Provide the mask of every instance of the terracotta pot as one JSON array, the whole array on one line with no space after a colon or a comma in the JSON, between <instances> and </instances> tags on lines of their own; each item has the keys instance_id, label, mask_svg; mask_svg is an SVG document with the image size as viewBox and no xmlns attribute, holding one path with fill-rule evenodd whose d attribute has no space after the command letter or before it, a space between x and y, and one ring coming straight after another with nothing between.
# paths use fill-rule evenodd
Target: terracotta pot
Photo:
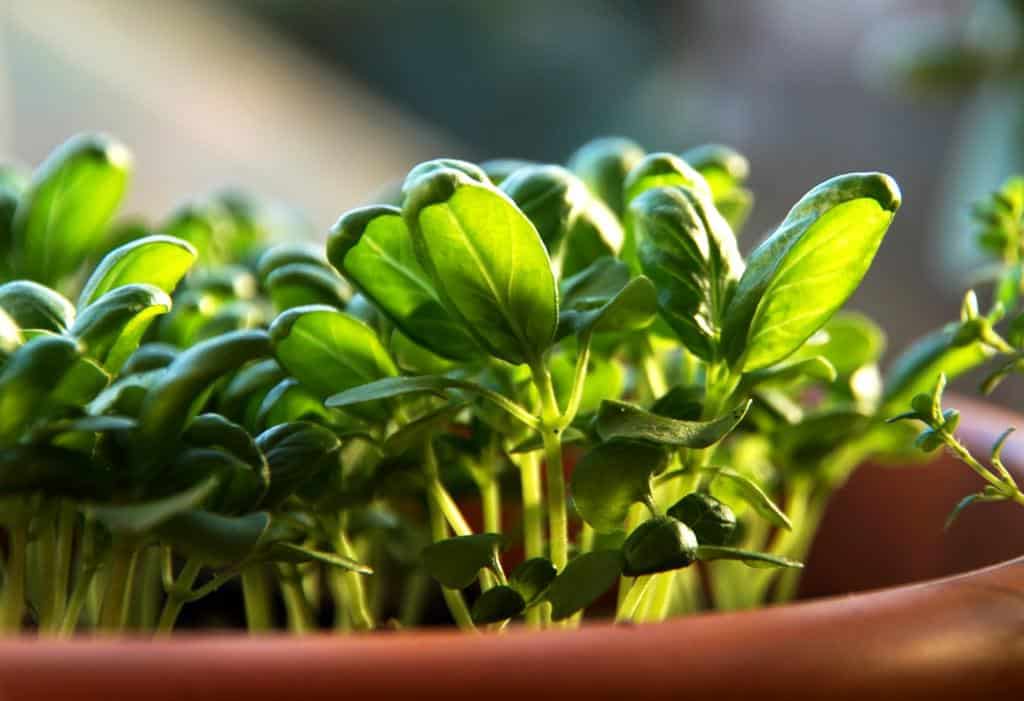
<instances>
[{"instance_id":1,"label":"terracotta pot","mask_svg":"<svg viewBox=\"0 0 1024 701\"><path fill-rule=\"evenodd\" d=\"M323 699L380 698L511 699L561 697L565 699L714 698L886 698L913 699L1024 698L1024 557L949 578L908 586L906 582L970 569L1024 552L1024 512L987 504L968 511L948 534L941 529L951 505L978 484L966 468L944 457L929 465L900 468L865 467L837 496L813 552L804 590L806 594L831 594L897 584L905 586L860 595L836 597L752 612L704 615L647 626L590 625L579 631L538 634L520 630L497 636L472 636L445 631L341 637L325 635L301 639L210 635L158 641L80 639L69 643L27 639L0 641L0 699L143 699L150 701L190 699ZM961 435L982 456L1000 431L1020 418L963 399L954 402L965 414ZM1003 457L1024 478L1024 441L1011 441Z\"/></svg>"}]
</instances>

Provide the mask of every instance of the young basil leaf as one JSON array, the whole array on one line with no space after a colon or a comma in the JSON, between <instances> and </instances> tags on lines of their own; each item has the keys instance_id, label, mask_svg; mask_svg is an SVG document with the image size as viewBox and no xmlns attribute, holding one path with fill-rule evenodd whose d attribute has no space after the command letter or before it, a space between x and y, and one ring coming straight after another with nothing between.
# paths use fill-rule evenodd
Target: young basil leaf
<instances>
[{"instance_id":1,"label":"young basil leaf","mask_svg":"<svg viewBox=\"0 0 1024 701\"><path fill-rule=\"evenodd\" d=\"M696 556L700 561L727 560L737 560L750 567L759 568L773 567L792 568L802 568L803 564L784 557L759 552L749 551L731 547L707 545L702 545L697 548Z\"/></svg>"},{"instance_id":2,"label":"young basil leaf","mask_svg":"<svg viewBox=\"0 0 1024 701\"><path fill-rule=\"evenodd\" d=\"M323 267L328 264L323 249L319 246L306 242L289 242L275 245L268 249L262 254L257 262L256 268L259 279L264 280L276 269L292 264L306 264L316 267Z\"/></svg>"},{"instance_id":3,"label":"young basil leaf","mask_svg":"<svg viewBox=\"0 0 1024 701\"><path fill-rule=\"evenodd\" d=\"M542 557L535 557L526 560L519 564L511 573L508 578L509 586L519 593L524 602L528 605L539 599L546 591L557 575L557 571L551 561Z\"/></svg>"},{"instance_id":4,"label":"young basil leaf","mask_svg":"<svg viewBox=\"0 0 1024 701\"><path fill-rule=\"evenodd\" d=\"M660 152L648 154L631 169L624 182L624 204L627 208L634 199L646 191L656 188L674 188L681 187L690 189L700 194L710 197L711 191L703 176L682 159L671 153Z\"/></svg>"},{"instance_id":5,"label":"young basil leaf","mask_svg":"<svg viewBox=\"0 0 1024 701\"><path fill-rule=\"evenodd\" d=\"M345 282L334 270L322 265L314 265L306 263L290 263L276 268L264 278L264 285L275 308L280 311L302 306L317 305L325 305L338 308L344 307L351 295L351 290Z\"/></svg>"},{"instance_id":6,"label":"young basil leaf","mask_svg":"<svg viewBox=\"0 0 1024 701\"><path fill-rule=\"evenodd\" d=\"M75 271L99 246L105 234L107 225L124 194L132 164L131 154L123 144L103 135L79 135L71 139L53 152L33 175L32 181L19 200L12 225L16 268L20 275L47 284L56 283Z\"/></svg>"},{"instance_id":7,"label":"young basil leaf","mask_svg":"<svg viewBox=\"0 0 1024 701\"><path fill-rule=\"evenodd\" d=\"M453 317L443 305L433 284L417 258L413 248L413 241L399 209L385 206L372 206L350 211L341 217L331 230L327 245L327 255L332 265L343 274L406 335L418 344L446 358L467 361L480 355L480 347L460 321Z\"/></svg>"},{"instance_id":8,"label":"young basil leaf","mask_svg":"<svg viewBox=\"0 0 1024 701\"><path fill-rule=\"evenodd\" d=\"M66 497L74 499L108 499L113 489L113 476L109 468L81 451L46 445L18 445L0 451L0 495L9 495L42 493L49 497Z\"/></svg>"},{"instance_id":9,"label":"young basil leaf","mask_svg":"<svg viewBox=\"0 0 1024 701\"><path fill-rule=\"evenodd\" d=\"M496 561L498 550L504 542L502 535L495 533L483 533L455 537L433 543L425 548L422 553L423 562L429 574L444 586L450 589L462 589L472 583L481 569L491 566Z\"/></svg>"},{"instance_id":10,"label":"young basil leaf","mask_svg":"<svg viewBox=\"0 0 1024 701\"><path fill-rule=\"evenodd\" d=\"M649 189L629 204L631 228L640 265L658 288L658 306L663 318L679 335L687 349L702 359L711 360L717 357L722 325L729 294L744 268L731 228L715 209L708 195L686 187L660 187Z\"/></svg>"},{"instance_id":11,"label":"young basil leaf","mask_svg":"<svg viewBox=\"0 0 1024 701\"><path fill-rule=\"evenodd\" d=\"M264 508L273 510L305 484L316 478L321 471L336 463L341 443L332 431L312 423L304 422L292 422L275 426L261 433L256 439L256 444L265 456L270 471L270 485L260 505Z\"/></svg>"},{"instance_id":12,"label":"young basil leaf","mask_svg":"<svg viewBox=\"0 0 1024 701\"><path fill-rule=\"evenodd\" d=\"M630 404L613 400L604 400L598 413L596 426L598 434L606 441L621 439L641 441L667 446L693 448L707 448L728 435L744 418L751 404L750 399L725 414L709 421L682 421L657 415Z\"/></svg>"},{"instance_id":13,"label":"young basil leaf","mask_svg":"<svg viewBox=\"0 0 1024 701\"><path fill-rule=\"evenodd\" d=\"M537 362L553 341L558 317L558 296L550 260L540 237L530 220L499 189L473 181L457 170L439 170L417 179L404 202L403 215L412 235L417 256L450 312L461 321L481 346L493 355L514 364Z\"/></svg>"},{"instance_id":14,"label":"young basil leaf","mask_svg":"<svg viewBox=\"0 0 1024 701\"><path fill-rule=\"evenodd\" d=\"M195 508L175 516L155 527L154 532L162 541L174 547L187 556L194 556L212 565L240 562L254 554L270 524L270 514L260 512L236 517L219 515Z\"/></svg>"},{"instance_id":15,"label":"young basil leaf","mask_svg":"<svg viewBox=\"0 0 1024 701\"><path fill-rule=\"evenodd\" d=\"M734 231L740 231L753 205L753 194L741 185L746 181L749 171L749 163L744 156L730 147L717 144L707 144L690 149L682 154L682 158L702 175L710 187L715 207L729 223Z\"/></svg>"},{"instance_id":16,"label":"young basil leaf","mask_svg":"<svg viewBox=\"0 0 1024 701\"><path fill-rule=\"evenodd\" d=\"M86 307L111 290L122 285L137 284L153 285L170 295L196 260L197 254L196 249L185 241L168 236L156 235L139 239L123 245L106 254L86 282L78 301L79 308Z\"/></svg>"},{"instance_id":17,"label":"young basil leaf","mask_svg":"<svg viewBox=\"0 0 1024 701\"><path fill-rule=\"evenodd\" d=\"M575 275L602 257L617 257L622 251L625 241L625 232L619 219L604 202L591 196L576 218L560 253L562 277Z\"/></svg>"},{"instance_id":18,"label":"young basil leaf","mask_svg":"<svg viewBox=\"0 0 1024 701\"><path fill-rule=\"evenodd\" d=\"M480 625L500 622L514 617L523 612L526 606L524 599L518 591L511 587L503 585L497 585L483 592L474 603L471 612L474 623Z\"/></svg>"},{"instance_id":19,"label":"young basil leaf","mask_svg":"<svg viewBox=\"0 0 1024 701\"><path fill-rule=\"evenodd\" d=\"M81 357L74 362L51 393L49 401L54 404L77 409L89 403L102 391L108 386L111 380L111 375L93 361L85 357Z\"/></svg>"},{"instance_id":20,"label":"young basil leaf","mask_svg":"<svg viewBox=\"0 0 1024 701\"><path fill-rule=\"evenodd\" d=\"M806 357L820 356L825 358L834 368L839 377L848 377L860 369L878 362L885 350L886 344L885 334L877 324L863 314L849 311L840 311L821 328L824 335L823 342L811 345L810 340L790 358L794 360Z\"/></svg>"},{"instance_id":21,"label":"young basil leaf","mask_svg":"<svg viewBox=\"0 0 1024 701\"><path fill-rule=\"evenodd\" d=\"M0 374L0 445L8 445L16 441L20 432L32 422L49 397L65 375L80 358L80 349L75 341L66 337L45 335L33 338L17 349L8 360Z\"/></svg>"},{"instance_id":22,"label":"young basil leaf","mask_svg":"<svg viewBox=\"0 0 1024 701\"><path fill-rule=\"evenodd\" d=\"M610 209L620 217L624 211L624 182L627 176L644 157L644 149L633 141L618 137L602 137L589 142L576 151L570 158L568 166L586 185L593 194L607 204Z\"/></svg>"},{"instance_id":23,"label":"young basil leaf","mask_svg":"<svg viewBox=\"0 0 1024 701\"><path fill-rule=\"evenodd\" d=\"M216 477L210 477L184 491L167 497L139 503L104 505L87 505L87 509L96 519L113 532L118 533L140 534L145 533L173 517L196 507L213 491L217 484Z\"/></svg>"},{"instance_id":24,"label":"young basil leaf","mask_svg":"<svg viewBox=\"0 0 1024 701\"><path fill-rule=\"evenodd\" d=\"M84 308L68 332L80 340L88 356L100 363L111 372L117 372L135 350L155 317L169 312L172 302L167 293L154 286L146 284L128 284L113 288Z\"/></svg>"},{"instance_id":25,"label":"young basil leaf","mask_svg":"<svg viewBox=\"0 0 1024 701\"><path fill-rule=\"evenodd\" d=\"M731 469L715 467L706 469L712 476L712 481L721 479L729 482L735 493L759 515L774 526L788 530L792 530L792 525L789 519L785 514L762 489L758 484L748 477Z\"/></svg>"},{"instance_id":26,"label":"young basil leaf","mask_svg":"<svg viewBox=\"0 0 1024 701\"><path fill-rule=\"evenodd\" d=\"M640 330L653 323L657 310L657 293L651 281L644 276L629 279L628 266L611 258L603 258L563 283L563 301L560 311L557 339L572 334L580 335L586 333L613 333Z\"/></svg>"},{"instance_id":27,"label":"young basil leaf","mask_svg":"<svg viewBox=\"0 0 1024 701\"><path fill-rule=\"evenodd\" d=\"M49 331L55 333L65 333L75 321L76 312L72 303L59 293L41 284L27 280L17 280L0 285L0 306L21 329Z\"/></svg>"},{"instance_id":28,"label":"young basil leaf","mask_svg":"<svg viewBox=\"0 0 1024 701\"><path fill-rule=\"evenodd\" d=\"M631 506L652 497L650 478L663 470L667 466L668 454L661 447L644 443L614 441L596 446L579 461L572 473L570 487L573 503L581 518L599 532L620 530Z\"/></svg>"},{"instance_id":29,"label":"young basil leaf","mask_svg":"<svg viewBox=\"0 0 1024 701\"><path fill-rule=\"evenodd\" d=\"M583 182L566 169L556 165L531 165L516 171L503 182L500 189L509 196L533 224L547 248L557 260L560 256L553 252L559 251L580 212L587 207L590 196Z\"/></svg>"},{"instance_id":30,"label":"young basil leaf","mask_svg":"<svg viewBox=\"0 0 1024 701\"><path fill-rule=\"evenodd\" d=\"M439 158L417 164L408 173L402 185L401 193L405 199L417 188L421 179L428 179L441 171L454 171L463 175L469 180L484 184L491 184L484 170L474 163L456 159L444 158Z\"/></svg>"},{"instance_id":31,"label":"young basil leaf","mask_svg":"<svg viewBox=\"0 0 1024 701\"><path fill-rule=\"evenodd\" d=\"M126 361L120 371L123 376L163 368L169 365L179 355L180 349L169 344L154 342L142 344Z\"/></svg>"},{"instance_id":32,"label":"young basil leaf","mask_svg":"<svg viewBox=\"0 0 1024 701\"><path fill-rule=\"evenodd\" d=\"M181 353L162 373L155 385L148 392L140 409L139 448L142 454L156 446L177 438L206 401L212 383L250 361L265 358L272 352L268 333L261 331L238 331L202 342Z\"/></svg>"},{"instance_id":33,"label":"young basil leaf","mask_svg":"<svg viewBox=\"0 0 1024 701\"><path fill-rule=\"evenodd\" d=\"M811 190L794 206L776 232L753 252L726 311L722 343L733 368L749 372L774 364L796 350L815 332L823 326L856 289L866 272L900 204L900 191L890 176L879 173L853 173L832 178Z\"/></svg>"},{"instance_id":34,"label":"young basil leaf","mask_svg":"<svg viewBox=\"0 0 1024 701\"><path fill-rule=\"evenodd\" d=\"M288 376L274 358L250 364L235 374L220 393L217 399L218 411L225 416L251 429L256 426L256 418L263 400L270 390Z\"/></svg>"},{"instance_id":35,"label":"young basil leaf","mask_svg":"<svg viewBox=\"0 0 1024 701\"><path fill-rule=\"evenodd\" d=\"M337 413L325 407L320 396L307 388L298 381L290 377L282 380L267 391L258 405L252 425L261 429L267 429L282 424L298 421L307 421L329 425L335 425L340 418Z\"/></svg>"},{"instance_id":36,"label":"young basil leaf","mask_svg":"<svg viewBox=\"0 0 1024 701\"><path fill-rule=\"evenodd\" d=\"M624 562L623 575L634 577L668 571L686 567L693 563L697 557L698 542L694 532L684 523L672 517L657 517L641 523L627 538L623 544L622 551Z\"/></svg>"},{"instance_id":37,"label":"young basil leaf","mask_svg":"<svg viewBox=\"0 0 1024 701\"><path fill-rule=\"evenodd\" d=\"M838 376L837 372L833 365L823 356L814 356L803 359L791 359L770 367L743 375L742 384L745 389L765 383L785 383L801 379L811 379L829 383L834 382Z\"/></svg>"},{"instance_id":38,"label":"young basil leaf","mask_svg":"<svg viewBox=\"0 0 1024 701\"><path fill-rule=\"evenodd\" d=\"M552 619L562 620L585 608L596 601L617 582L623 571L625 565L622 553L618 550L602 550L582 554L570 561L564 570L552 581L545 598L552 604Z\"/></svg>"},{"instance_id":39,"label":"young basil leaf","mask_svg":"<svg viewBox=\"0 0 1024 701\"><path fill-rule=\"evenodd\" d=\"M200 201L186 203L177 208L161 228L161 232L187 242L195 248L200 265L206 266L225 263L233 259L232 250L237 233L235 224L229 211L223 204L213 198Z\"/></svg>"},{"instance_id":40,"label":"young basil leaf","mask_svg":"<svg viewBox=\"0 0 1024 701\"><path fill-rule=\"evenodd\" d=\"M397 375L397 369L373 330L360 321L338 310L324 306L309 306L288 310L276 318L270 329L270 335L276 356L281 365L312 391L323 397L385 377Z\"/></svg>"},{"instance_id":41,"label":"young basil leaf","mask_svg":"<svg viewBox=\"0 0 1024 701\"><path fill-rule=\"evenodd\" d=\"M927 335L912 345L893 362L885 378L882 408L880 412L883 416L889 416L905 409L913 396L931 390L939 376L943 374L952 379L969 370L982 364L995 353L986 345L976 341L963 345L957 345L954 341L960 324L951 324Z\"/></svg>"}]
</instances>

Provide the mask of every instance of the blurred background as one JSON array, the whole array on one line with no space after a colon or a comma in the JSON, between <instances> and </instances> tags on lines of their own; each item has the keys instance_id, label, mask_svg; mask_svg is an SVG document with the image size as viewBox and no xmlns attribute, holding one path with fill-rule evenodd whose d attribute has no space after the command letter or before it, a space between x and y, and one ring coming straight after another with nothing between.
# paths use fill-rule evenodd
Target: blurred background
<instances>
[{"instance_id":1,"label":"blurred background","mask_svg":"<svg viewBox=\"0 0 1024 701\"><path fill-rule=\"evenodd\" d=\"M1020 165L1024 101L1018 91L1020 30L1012 0L976 3L965 0L690 0L582 0L495 2L460 0L219 0L8 0L0 5L0 153L33 165L73 132L110 130L134 148L137 170L128 209L158 219L189 196L230 183L291 204L306 215L312 233L324 232L342 211L370 200L376 190L420 160L443 155L475 159L510 156L561 162L584 140L607 133L629 136L651 150L678 150L710 140L732 145L750 157L756 204L742 243L749 250L813 184L839 172L872 169L894 174L904 190L904 205L868 279L851 305L880 318L895 349L956 315L964 243L970 236L965 207Z\"/></svg>"}]
</instances>

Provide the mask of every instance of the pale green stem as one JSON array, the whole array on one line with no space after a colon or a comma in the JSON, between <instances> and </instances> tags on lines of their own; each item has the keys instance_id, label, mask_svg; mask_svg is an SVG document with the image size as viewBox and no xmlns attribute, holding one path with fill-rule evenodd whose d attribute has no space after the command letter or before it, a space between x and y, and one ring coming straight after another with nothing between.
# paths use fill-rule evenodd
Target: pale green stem
<instances>
[{"instance_id":1,"label":"pale green stem","mask_svg":"<svg viewBox=\"0 0 1024 701\"><path fill-rule=\"evenodd\" d=\"M135 541L127 538L115 536L109 564L105 595L100 613L99 628L109 632L120 632L123 628L126 616L126 608L134 576L134 570L137 559L138 549Z\"/></svg>"},{"instance_id":2,"label":"pale green stem","mask_svg":"<svg viewBox=\"0 0 1024 701\"><path fill-rule=\"evenodd\" d=\"M558 428L561 417L550 374L540 362L532 365L534 383L540 395L542 403L542 420L541 433L544 445L547 483L547 501L549 521L549 536L552 563L559 572L563 571L568 561L568 522L565 481L562 461L561 432Z\"/></svg>"},{"instance_id":3,"label":"pale green stem","mask_svg":"<svg viewBox=\"0 0 1024 701\"><path fill-rule=\"evenodd\" d=\"M82 611L92 587L92 583L98 568L98 558L96 558L94 536L96 525L92 519L86 518L80 541L80 552L78 560L78 569L74 586L59 631L60 637L68 637L73 634L77 627Z\"/></svg>"},{"instance_id":4,"label":"pale green stem","mask_svg":"<svg viewBox=\"0 0 1024 701\"><path fill-rule=\"evenodd\" d=\"M309 607L301 585L301 576L293 566L280 566L279 585L285 605L289 631L295 634L304 634L312 630L312 624Z\"/></svg>"},{"instance_id":5,"label":"pale green stem","mask_svg":"<svg viewBox=\"0 0 1024 701\"><path fill-rule=\"evenodd\" d=\"M28 545L28 527L25 522L13 523L8 529L9 551L8 559L6 563L3 595L2 620L0 620L0 629L9 632L16 632L20 630L25 608L25 574L26 556Z\"/></svg>"},{"instance_id":6,"label":"pale green stem","mask_svg":"<svg viewBox=\"0 0 1024 701\"><path fill-rule=\"evenodd\" d=\"M244 603L246 614L247 626L250 633L261 632L266 632L272 629L273 624L270 601L269 574L263 564L252 564L245 568L241 574Z\"/></svg>"},{"instance_id":7,"label":"pale green stem","mask_svg":"<svg viewBox=\"0 0 1024 701\"><path fill-rule=\"evenodd\" d=\"M173 586L167 593L167 597L155 631L159 635L165 635L170 634L184 605L191 596L191 589L202 567L202 562L194 557L187 560L181 572L174 582Z\"/></svg>"},{"instance_id":8,"label":"pale green stem","mask_svg":"<svg viewBox=\"0 0 1024 701\"><path fill-rule=\"evenodd\" d=\"M622 605L618 607L618 612L615 619L616 622L622 622L631 621L652 580L652 576L642 576L633 580L624 599L623 597Z\"/></svg>"},{"instance_id":9,"label":"pale green stem","mask_svg":"<svg viewBox=\"0 0 1024 701\"><path fill-rule=\"evenodd\" d=\"M352 625L356 630L371 630L376 626L366 600L366 595L362 579L363 575L350 571L345 571L338 574L344 585L349 618ZM339 528L336 534L335 548L339 554L350 559L357 560L357 553L349 541L343 529Z\"/></svg>"}]
</instances>

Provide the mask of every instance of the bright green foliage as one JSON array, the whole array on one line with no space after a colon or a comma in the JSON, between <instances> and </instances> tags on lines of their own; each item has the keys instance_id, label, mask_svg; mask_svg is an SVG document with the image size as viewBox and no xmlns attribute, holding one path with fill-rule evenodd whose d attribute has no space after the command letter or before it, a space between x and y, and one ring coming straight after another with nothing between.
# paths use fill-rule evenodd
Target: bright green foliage
<instances>
[{"instance_id":1,"label":"bright green foliage","mask_svg":"<svg viewBox=\"0 0 1024 701\"><path fill-rule=\"evenodd\" d=\"M1024 321L1011 317L1020 293L1019 186L1012 181L978 213L985 248L998 263L996 303L983 315L973 292L965 298L960 321L907 354L883 384L878 367L885 336L867 318L838 311L859 284L900 202L896 185L881 173L839 176L808 192L769 239L744 260L734 236L752 207L746 158L726 146L651 153L621 137L594 140L563 165L509 159L478 164L441 158L417 165L379 201L341 214L323 246L287 211L231 190L193 199L164 217L111 221L128 177L125 147L106 137L73 138L30 177L0 166L0 521L4 548L0 628L13 631L27 621L45 635L80 629L170 631L181 609L238 576L251 630L271 629L281 595L289 630L305 632L334 610L336 629L372 630L392 618L403 627L416 625L440 596L458 626L577 626L582 613L614 610L617 620L658 620L712 606L750 605L788 596L796 579L773 570L751 573L726 565L692 568L695 561L725 559L774 568L798 567L829 494L868 456L900 454L910 442L898 426L881 423L942 374L966 371L984 357L1002 356L989 386L1024 366ZM942 408L938 389L913 401L908 417L926 423L918 446L956 450L957 411ZM1023 499L1000 461L1001 440L993 450L985 488L962 503Z\"/></svg>"}]
</instances>

